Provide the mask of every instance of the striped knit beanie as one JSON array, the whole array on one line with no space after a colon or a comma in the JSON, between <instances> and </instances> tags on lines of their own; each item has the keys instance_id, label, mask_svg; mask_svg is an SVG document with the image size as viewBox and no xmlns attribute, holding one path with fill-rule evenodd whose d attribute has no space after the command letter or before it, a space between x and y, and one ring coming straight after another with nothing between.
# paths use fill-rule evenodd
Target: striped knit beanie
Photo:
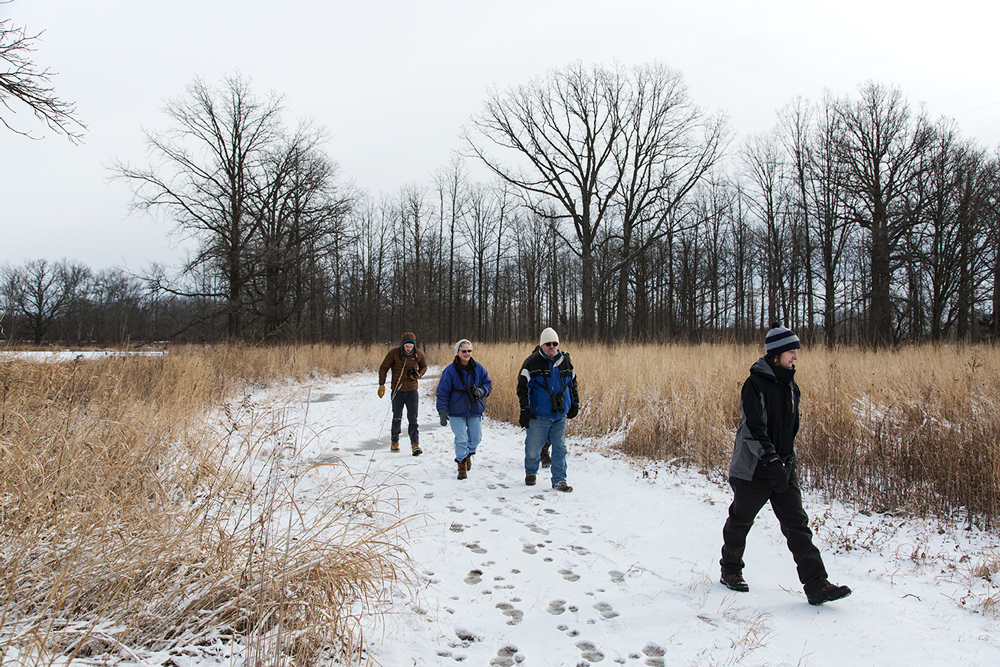
<instances>
[{"instance_id":1,"label":"striped knit beanie","mask_svg":"<svg viewBox=\"0 0 1000 667\"><path fill-rule=\"evenodd\" d=\"M794 332L787 328L781 326L780 321L776 321L771 324L771 327L766 336L765 343L766 356L777 356L787 351L801 348L800 340Z\"/></svg>"}]
</instances>

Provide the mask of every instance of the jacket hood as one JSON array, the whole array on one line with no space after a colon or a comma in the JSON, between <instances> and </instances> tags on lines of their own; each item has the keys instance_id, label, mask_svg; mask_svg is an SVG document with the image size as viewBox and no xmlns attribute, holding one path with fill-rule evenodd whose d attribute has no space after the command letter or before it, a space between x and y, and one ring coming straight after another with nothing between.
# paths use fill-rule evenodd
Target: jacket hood
<instances>
[{"instance_id":1,"label":"jacket hood","mask_svg":"<svg viewBox=\"0 0 1000 667\"><path fill-rule=\"evenodd\" d=\"M753 374L757 374L776 382L783 380L787 382L794 380L795 369L786 369L773 366L768 360L766 356L759 358L751 367L749 371Z\"/></svg>"},{"instance_id":2,"label":"jacket hood","mask_svg":"<svg viewBox=\"0 0 1000 667\"><path fill-rule=\"evenodd\" d=\"M400 344L400 348L407 342L413 343L415 348L416 343L415 338L415 334L412 332L405 332L401 335Z\"/></svg>"}]
</instances>

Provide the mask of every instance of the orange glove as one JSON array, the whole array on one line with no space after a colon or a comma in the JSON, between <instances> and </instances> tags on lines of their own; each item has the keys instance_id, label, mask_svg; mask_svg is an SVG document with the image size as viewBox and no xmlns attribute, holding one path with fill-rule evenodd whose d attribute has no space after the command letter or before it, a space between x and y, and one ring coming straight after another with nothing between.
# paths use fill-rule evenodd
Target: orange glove
<instances>
[{"instance_id":1,"label":"orange glove","mask_svg":"<svg viewBox=\"0 0 1000 667\"><path fill-rule=\"evenodd\" d=\"M380 385L378 389L378 394L379 398L383 398L385 393L385 387L384 385Z\"/></svg>"}]
</instances>

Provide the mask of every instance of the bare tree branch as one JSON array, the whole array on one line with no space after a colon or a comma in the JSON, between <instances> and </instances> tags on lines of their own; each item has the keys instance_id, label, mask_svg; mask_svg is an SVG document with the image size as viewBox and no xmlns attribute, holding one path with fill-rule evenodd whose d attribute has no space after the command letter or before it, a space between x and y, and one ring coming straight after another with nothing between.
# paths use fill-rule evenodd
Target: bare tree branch
<instances>
[{"instance_id":1,"label":"bare tree branch","mask_svg":"<svg viewBox=\"0 0 1000 667\"><path fill-rule=\"evenodd\" d=\"M56 96L50 81L54 73L49 68L39 69L31 59L31 55L35 50L35 44L42 33L29 34L24 27L14 26L11 18L0 21L0 90L0 106L15 115L18 109L12 103L16 101L26 105L34 115L51 129L66 136L72 143L80 143L87 126L79 120L75 102L67 102ZM28 131L19 129L0 113L0 123L12 131L25 137L36 138Z\"/></svg>"}]
</instances>

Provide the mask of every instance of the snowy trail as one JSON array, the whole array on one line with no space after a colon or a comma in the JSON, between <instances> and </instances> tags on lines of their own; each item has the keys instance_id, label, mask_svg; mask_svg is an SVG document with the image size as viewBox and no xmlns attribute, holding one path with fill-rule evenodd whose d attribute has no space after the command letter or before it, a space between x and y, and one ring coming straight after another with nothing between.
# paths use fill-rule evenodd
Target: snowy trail
<instances>
[{"instance_id":1,"label":"snowy trail","mask_svg":"<svg viewBox=\"0 0 1000 667\"><path fill-rule=\"evenodd\" d=\"M973 610L989 595L1000 596L998 588L967 574L975 564L996 556L998 536L979 532L939 531L928 523L856 515L806 494L806 504L832 580L853 587L852 597L819 607L808 606L796 578L793 562L769 507L761 513L748 541L746 576L752 591L737 595L717 582L721 531L730 498L729 492L691 470L636 466L611 454L605 444L569 439L569 481L576 489L567 495L550 489L548 470L542 470L535 488L523 484L523 430L486 419L483 440L467 480L457 481L450 428L439 426L433 404L436 368L421 383L420 423L423 456L410 457L404 428L401 454L390 454L388 399L378 400L372 375L355 375L310 387L309 396L295 407L308 430L319 434L301 452L309 460L340 457L352 468L397 475L404 514L413 514L407 548L423 581L415 596L397 590L393 609L371 639L371 656L382 665L677 665L760 665L907 664L1000 665L1000 620Z\"/></svg>"}]
</instances>

